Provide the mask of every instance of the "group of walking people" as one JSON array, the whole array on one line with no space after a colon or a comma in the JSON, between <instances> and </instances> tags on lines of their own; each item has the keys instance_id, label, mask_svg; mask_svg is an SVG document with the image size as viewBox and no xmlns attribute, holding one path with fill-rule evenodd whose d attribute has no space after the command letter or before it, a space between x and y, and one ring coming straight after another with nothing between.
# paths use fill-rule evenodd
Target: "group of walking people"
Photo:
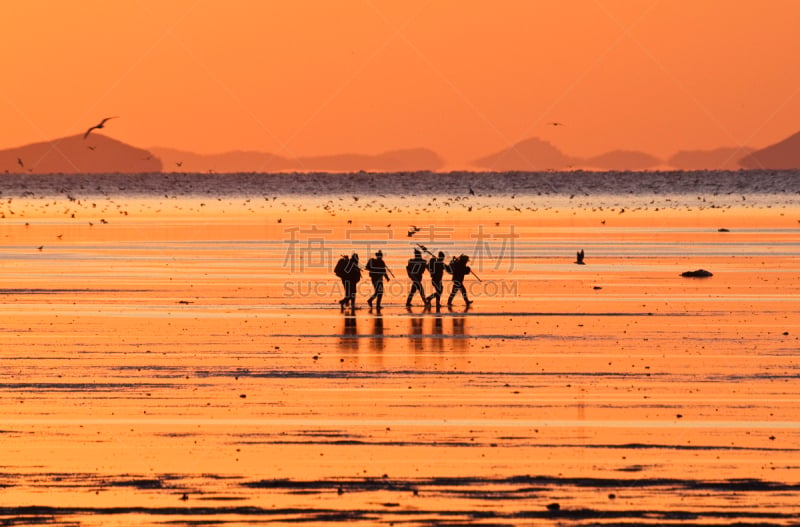
<instances>
[{"instance_id":1,"label":"group of walking people","mask_svg":"<svg viewBox=\"0 0 800 527\"><path fill-rule=\"evenodd\" d=\"M471 269L468 265L469 257L463 254L457 257L453 257L449 263L445 263L445 253L441 251L436 256L426 250L432 258L425 260L420 249L414 249L414 254L406 266L406 272L411 282L411 287L406 300L406 306L411 307L414 296L418 293L425 306L430 307L435 299L436 307L440 309L443 290L442 280L445 272L452 274L452 288L446 304L451 306L457 293L461 293L467 306L473 303L468 297L464 282L465 276L471 273ZM357 286L363 270L368 272L374 291L367 301L370 307L380 310L384 291L384 281L389 281L391 277L396 278L384 261L382 251L378 250L373 258L370 258L363 269L359 265L359 256L355 253L350 256L342 256L338 261L333 272L341 279L344 290L344 296L339 302L342 311L348 306L355 310ZM422 282L423 276L427 269L434 290L431 295L426 296Z\"/></svg>"}]
</instances>

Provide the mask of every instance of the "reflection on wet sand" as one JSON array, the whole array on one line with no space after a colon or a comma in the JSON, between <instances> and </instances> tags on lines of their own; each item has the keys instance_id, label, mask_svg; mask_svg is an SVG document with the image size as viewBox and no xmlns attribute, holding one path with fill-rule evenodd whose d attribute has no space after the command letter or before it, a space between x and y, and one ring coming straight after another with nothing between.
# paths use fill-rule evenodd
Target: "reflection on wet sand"
<instances>
[{"instance_id":1,"label":"reflection on wet sand","mask_svg":"<svg viewBox=\"0 0 800 527\"><path fill-rule=\"evenodd\" d=\"M453 315L451 317L452 321L453 349L464 351L468 346L466 327L467 318L466 313L470 310L466 306L461 312L453 311Z\"/></svg>"},{"instance_id":2,"label":"reflection on wet sand","mask_svg":"<svg viewBox=\"0 0 800 527\"><path fill-rule=\"evenodd\" d=\"M425 343L423 340L424 333L423 329L424 317L417 315L413 315L409 317L409 322L410 326L408 336L412 349L417 352L423 351Z\"/></svg>"},{"instance_id":3,"label":"reflection on wet sand","mask_svg":"<svg viewBox=\"0 0 800 527\"><path fill-rule=\"evenodd\" d=\"M372 350L379 352L385 349L384 328L384 321L382 313L379 312L374 314L372 318L373 323L372 334L370 341Z\"/></svg>"},{"instance_id":4,"label":"reflection on wet sand","mask_svg":"<svg viewBox=\"0 0 800 527\"><path fill-rule=\"evenodd\" d=\"M348 311L343 318L343 324L342 337L340 341L342 349L348 351L358 351L359 345L359 340L357 324L357 316L352 312Z\"/></svg>"},{"instance_id":5,"label":"reflection on wet sand","mask_svg":"<svg viewBox=\"0 0 800 527\"><path fill-rule=\"evenodd\" d=\"M443 317L437 313L431 317L432 319L432 330L431 330L433 349L439 353L445 349Z\"/></svg>"}]
</instances>

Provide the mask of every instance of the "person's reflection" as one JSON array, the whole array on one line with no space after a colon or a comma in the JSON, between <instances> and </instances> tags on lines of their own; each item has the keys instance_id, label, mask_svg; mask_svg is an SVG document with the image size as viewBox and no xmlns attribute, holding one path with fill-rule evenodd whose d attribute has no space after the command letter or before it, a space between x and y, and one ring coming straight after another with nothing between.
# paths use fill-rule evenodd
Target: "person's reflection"
<instances>
[{"instance_id":1,"label":"person's reflection","mask_svg":"<svg viewBox=\"0 0 800 527\"><path fill-rule=\"evenodd\" d=\"M384 336L384 322L382 312L377 312L373 317L373 333L371 341L371 348L376 351L383 351L385 343Z\"/></svg>"},{"instance_id":2,"label":"person's reflection","mask_svg":"<svg viewBox=\"0 0 800 527\"><path fill-rule=\"evenodd\" d=\"M443 323L444 317L437 315L433 317L432 333L431 333L433 346L436 351L444 351L444 328Z\"/></svg>"},{"instance_id":3,"label":"person's reflection","mask_svg":"<svg viewBox=\"0 0 800 527\"><path fill-rule=\"evenodd\" d=\"M344 316L344 324L342 333L341 344L342 349L346 350L357 351L358 347L358 341L357 320L355 314L349 313Z\"/></svg>"},{"instance_id":4,"label":"person's reflection","mask_svg":"<svg viewBox=\"0 0 800 527\"><path fill-rule=\"evenodd\" d=\"M422 351L424 346L423 337L424 334L423 329L424 318L420 316L410 316L410 329L409 336L412 346L415 351Z\"/></svg>"},{"instance_id":5,"label":"person's reflection","mask_svg":"<svg viewBox=\"0 0 800 527\"><path fill-rule=\"evenodd\" d=\"M455 349L462 350L466 349L467 345L466 330L466 318L465 314L469 311L469 306L467 306L460 312L454 312L452 318L453 345Z\"/></svg>"}]
</instances>

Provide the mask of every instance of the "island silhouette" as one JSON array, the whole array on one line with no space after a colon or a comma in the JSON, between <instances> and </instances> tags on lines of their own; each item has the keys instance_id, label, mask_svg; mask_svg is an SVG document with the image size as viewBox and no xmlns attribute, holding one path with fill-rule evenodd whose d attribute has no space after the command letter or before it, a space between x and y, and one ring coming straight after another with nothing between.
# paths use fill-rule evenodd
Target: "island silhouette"
<instances>
[{"instance_id":1,"label":"island silhouette","mask_svg":"<svg viewBox=\"0 0 800 527\"><path fill-rule=\"evenodd\" d=\"M793 135L779 142L762 149L753 152L745 156L740 160L740 164L743 168L754 169L791 169L800 168L800 131Z\"/></svg>"},{"instance_id":2,"label":"island silhouette","mask_svg":"<svg viewBox=\"0 0 800 527\"><path fill-rule=\"evenodd\" d=\"M149 151L131 146L115 139L94 132L85 139L83 134L30 144L19 147L0 150L0 172L11 173L143 173L162 171L162 162Z\"/></svg>"},{"instance_id":3,"label":"island silhouette","mask_svg":"<svg viewBox=\"0 0 800 527\"><path fill-rule=\"evenodd\" d=\"M578 158L568 156L547 141L537 138L528 138L511 146L473 161L473 165L489 171L535 171L572 169L578 162Z\"/></svg>"},{"instance_id":4,"label":"island silhouette","mask_svg":"<svg viewBox=\"0 0 800 527\"><path fill-rule=\"evenodd\" d=\"M441 169L444 165L444 160L436 153L426 148L414 148L389 151L373 155L365 154L347 154L290 158L257 151L234 151L215 154L201 154L169 148L155 147L149 149L164 162L164 171L181 172L258 172L303 171L351 172L364 171L390 172L407 171L433 171Z\"/></svg>"},{"instance_id":5,"label":"island silhouette","mask_svg":"<svg viewBox=\"0 0 800 527\"><path fill-rule=\"evenodd\" d=\"M754 152L754 149L746 147L722 147L712 150L692 150L680 151L667 159L667 164L672 167L682 170L737 170L744 167L741 164L742 158Z\"/></svg>"},{"instance_id":6,"label":"island silhouette","mask_svg":"<svg viewBox=\"0 0 800 527\"><path fill-rule=\"evenodd\" d=\"M544 140L537 138L529 138L517 143L512 146L476 160L472 163L485 170L518 171L573 170L578 169L601 170L642 170L651 169L663 165L662 161L651 155L642 152L626 150L616 150L590 157L582 157L565 154L561 150Z\"/></svg>"}]
</instances>

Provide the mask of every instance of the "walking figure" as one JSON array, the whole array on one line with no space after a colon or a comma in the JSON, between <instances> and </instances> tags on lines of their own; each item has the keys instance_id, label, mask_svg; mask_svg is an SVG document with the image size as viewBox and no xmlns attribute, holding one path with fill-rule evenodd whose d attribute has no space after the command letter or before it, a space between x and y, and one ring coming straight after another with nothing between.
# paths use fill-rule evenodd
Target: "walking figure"
<instances>
[{"instance_id":1,"label":"walking figure","mask_svg":"<svg viewBox=\"0 0 800 527\"><path fill-rule=\"evenodd\" d=\"M368 260L366 267L371 279L374 290L373 294L367 301L371 308L375 300L375 306L377 310L381 310L381 305L384 289L383 280L389 281L387 274L387 269L385 263L382 258L384 254L380 250L375 253L375 257Z\"/></svg>"},{"instance_id":2,"label":"walking figure","mask_svg":"<svg viewBox=\"0 0 800 527\"><path fill-rule=\"evenodd\" d=\"M444 262L445 252L440 251L437 257L433 256L428 263L428 269L434 291L431 295L426 298L427 302L429 305L434 297L436 300L436 306L437 308L441 307L441 295L443 291L443 287L442 280L446 265Z\"/></svg>"},{"instance_id":3,"label":"walking figure","mask_svg":"<svg viewBox=\"0 0 800 527\"><path fill-rule=\"evenodd\" d=\"M343 309L348 299L348 286L347 275L346 270L349 264L349 257L343 254L336 264L333 271L336 276L340 278L345 296L338 302Z\"/></svg>"},{"instance_id":4,"label":"walking figure","mask_svg":"<svg viewBox=\"0 0 800 527\"><path fill-rule=\"evenodd\" d=\"M345 270L346 275L345 286L345 305L349 302L352 310L356 309L355 301L356 301L357 284L361 279L361 268L358 266L359 262L359 257L357 253L353 253Z\"/></svg>"},{"instance_id":5,"label":"walking figure","mask_svg":"<svg viewBox=\"0 0 800 527\"><path fill-rule=\"evenodd\" d=\"M424 273L427 267L427 263L421 255L421 251L417 249L414 249L414 257L409 259L406 267L407 275L412 280L412 285L406 301L406 306L410 308L414 294L418 291L423 302L426 306L429 305L429 301L425 296L423 286L421 282Z\"/></svg>"},{"instance_id":6,"label":"walking figure","mask_svg":"<svg viewBox=\"0 0 800 527\"><path fill-rule=\"evenodd\" d=\"M339 302L341 309L350 304L352 310L355 310L355 301L357 285L361 278L361 268L358 266L359 258L357 253L353 253L351 257L343 256L337 263L334 269L335 274L341 278L345 296Z\"/></svg>"},{"instance_id":7,"label":"walking figure","mask_svg":"<svg viewBox=\"0 0 800 527\"><path fill-rule=\"evenodd\" d=\"M472 301L468 299L466 288L464 286L463 282L465 276L471 272L471 268L467 264L469 260L468 256L463 254L458 257L459 258L453 257L450 264L445 267L448 272L452 274L452 288L448 300L448 306L452 306L453 300L457 292L460 291L467 306L473 303Z\"/></svg>"}]
</instances>

